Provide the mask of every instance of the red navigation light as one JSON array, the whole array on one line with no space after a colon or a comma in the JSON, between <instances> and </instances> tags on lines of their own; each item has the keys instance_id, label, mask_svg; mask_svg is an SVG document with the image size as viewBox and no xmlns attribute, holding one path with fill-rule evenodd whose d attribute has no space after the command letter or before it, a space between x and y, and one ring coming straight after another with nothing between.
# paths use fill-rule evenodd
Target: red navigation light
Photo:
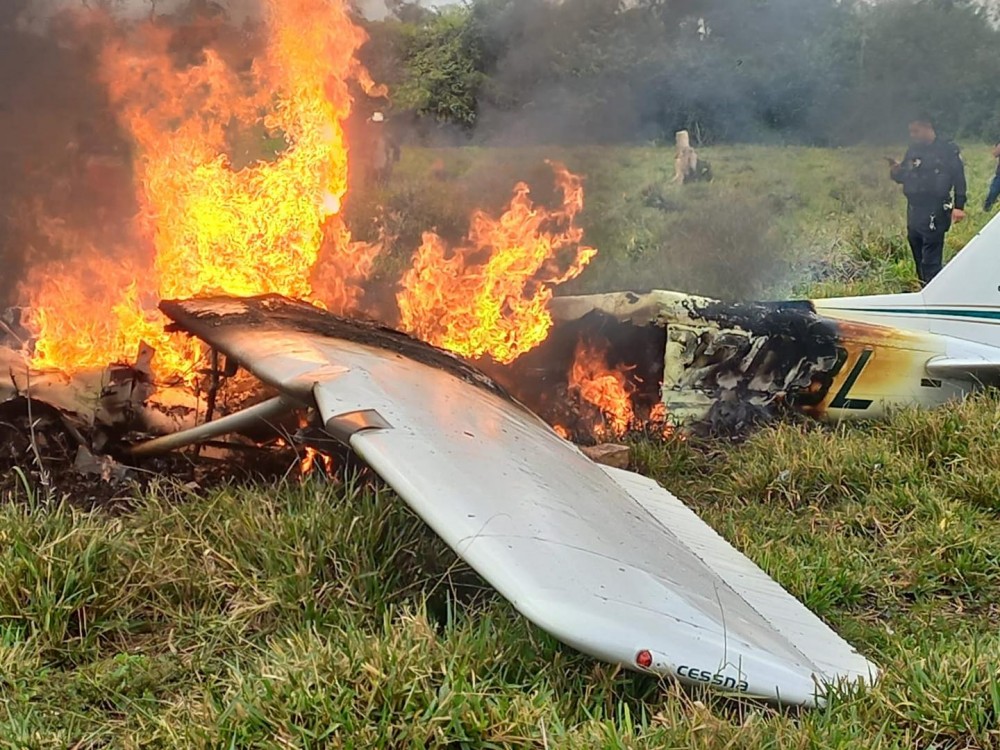
<instances>
[{"instance_id":1,"label":"red navigation light","mask_svg":"<svg viewBox=\"0 0 1000 750\"><path fill-rule=\"evenodd\" d=\"M650 651L646 650L640 650L635 658L636 664L643 669L647 669L651 667L653 662L653 657Z\"/></svg>"}]
</instances>

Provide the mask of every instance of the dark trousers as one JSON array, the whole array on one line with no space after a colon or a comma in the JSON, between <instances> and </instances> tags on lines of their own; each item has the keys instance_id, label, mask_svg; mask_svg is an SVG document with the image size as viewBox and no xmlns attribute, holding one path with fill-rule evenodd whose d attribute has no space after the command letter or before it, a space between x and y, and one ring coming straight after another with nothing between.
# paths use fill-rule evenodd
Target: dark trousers
<instances>
[{"instance_id":1,"label":"dark trousers","mask_svg":"<svg viewBox=\"0 0 1000 750\"><path fill-rule=\"evenodd\" d=\"M942 267L942 258L946 233L950 227L950 212L946 212L941 204L931 208L910 205L908 209L908 217L907 237L913 256L918 277L923 287L939 273Z\"/></svg>"},{"instance_id":2,"label":"dark trousers","mask_svg":"<svg viewBox=\"0 0 1000 750\"><path fill-rule=\"evenodd\" d=\"M1000 197L1000 171L994 177L990 185L986 199L984 203L984 211L990 211Z\"/></svg>"}]
</instances>

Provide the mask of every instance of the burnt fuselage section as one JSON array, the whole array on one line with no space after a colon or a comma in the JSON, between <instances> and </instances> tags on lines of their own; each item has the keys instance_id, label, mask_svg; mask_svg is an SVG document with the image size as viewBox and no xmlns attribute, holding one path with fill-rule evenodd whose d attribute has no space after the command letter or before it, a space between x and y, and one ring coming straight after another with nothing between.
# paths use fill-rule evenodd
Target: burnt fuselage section
<instances>
[{"instance_id":1,"label":"burnt fuselage section","mask_svg":"<svg viewBox=\"0 0 1000 750\"><path fill-rule=\"evenodd\" d=\"M789 409L825 420L880 417L893 406L910 404L935 405L965 394L973 387L965 382L944 382L927 376L926 362L945 351L941 337L820 316L810 301L762 303L728 303L669 291L657 291L641 295L628 292L554 299L550 306L556 321L550 341L610 332L613 340L625 344L611 348L621 366L644 377L641 392L645 398L654 390L649 378L656 378L656 386L671 423L717 434L737 433L754 423L772 419ZM563 364L557 357L552 359L553 373ZM539 360L547 356L546 349L534 353Z\"/></svg>"}]
</instances>

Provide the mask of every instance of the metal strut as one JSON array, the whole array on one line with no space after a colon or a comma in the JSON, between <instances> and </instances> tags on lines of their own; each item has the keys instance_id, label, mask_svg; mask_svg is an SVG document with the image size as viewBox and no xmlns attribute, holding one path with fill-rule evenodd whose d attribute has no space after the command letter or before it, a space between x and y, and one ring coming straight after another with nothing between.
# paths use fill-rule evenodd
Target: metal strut
<instances>
[{"instance_id":1,"label":"metal strut","mask_svg":"<svg viewBox=\"0 0 1000 750\"><path fill-rule=\"evenodd\" d=\"M136 457L144 457L175 450L208 440L282 416L296 409L300 406L284 396L278 396L238 412L204 424L154 439L131 447L129 453Z\"/></svg>"}]
</instances>

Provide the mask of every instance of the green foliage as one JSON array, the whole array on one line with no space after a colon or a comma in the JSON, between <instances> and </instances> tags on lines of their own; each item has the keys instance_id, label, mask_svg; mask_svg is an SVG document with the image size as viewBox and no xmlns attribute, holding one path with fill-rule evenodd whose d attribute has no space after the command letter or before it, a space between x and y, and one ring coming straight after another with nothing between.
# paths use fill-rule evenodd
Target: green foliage
<instances>
[{"instance_id":1,"label":"green foliage","mask_svg":"<svg viewBox=\"0 0 1000 750\"><path fill-rule=\"evenodd\" d=\"M416 26L404 26L403 37L406 73L395 92L396 104L437 120L468 126L476 120L477 94L484 78L480 63L481 53L475 29L468 21L468 12L461 8L450 8L433 15L426 23Z\"/></svg>"},{"instance_id":2,"label":"green foliage","mask_svg":"<svg viewBox=\"0 0 1000 750\"><path fill-rule=\"evenodd\" d=\"M997 137L1000 124L1000 61L994 53L1000 43L1000 34L995 26L986 21L978 4L965 2L910 2L906 0L894 0L873 5L859 15L860 37L863 42L859 55L858 85L848 96L847 106L857 117L854 124L866 131L885 127L893 114L899 119L925 112L935 117L947 133L962 136Z\"/></svg>"}]
</instances>

